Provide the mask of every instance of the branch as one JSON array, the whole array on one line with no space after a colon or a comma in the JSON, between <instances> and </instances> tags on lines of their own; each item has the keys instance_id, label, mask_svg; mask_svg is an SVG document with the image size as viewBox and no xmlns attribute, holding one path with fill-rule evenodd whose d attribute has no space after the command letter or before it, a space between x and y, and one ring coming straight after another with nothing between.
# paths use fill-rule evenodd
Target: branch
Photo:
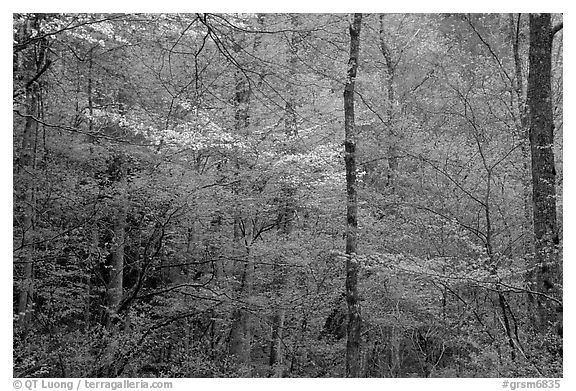
<instances>
[{"instance_id":1,"label":"branch","mask_svg":"<svg viewBox=\"0 0 576 391\"><path fill-rule=\"evenodd\" d=\"M384 119L382 117L366 100L362 94L356 90L353 92L359 97L362 102L368 109L370 111L375 115L377 116L381 123L385 124L385 125L389 123ZM390 128L390 133L395 136L398 135L391 129Z\"/></svg>"},{"instance_id":2,"label":"branch","mask_svg":"<svg viewBox=\"0 0 576 391\"><path fill-rule=\"evenodd\" d=\"M167 293L179 289L188 287L197 289L206 287L214 278L214 274L212 274L209 280L201 284L197 284L185 283L180 284L150 292L134 297L134 300L140 300L155 296L161 294Z\"/></svg>"},{"instance_id":3,"label":"branch","mask_svg":"<svg viewBox=\"0 0 576 391\"><path fill-rule=\"evenodd\" d=\"M552 28L551 32L551 36L554 37L556 33L563 29L563 22L561 22Z\"/></svg>"},{"instance_id":4,"label":"branch","mask_svg":"<svg viewBox=\"0 0 576 391\"><path fill-rule=\"evenodd\" d=\"M487 207L486 203L481 200L473 195L472 193L467 190L459 183L454 179L446 172L437 166L429 160L420 155L416 156L408 153L406 154L408 155L421 160L429 165L438 172L443 175L458 188L469 197L485 208Z\"/></svg>"},{"instance_id":5,"label":"branch","mask_svg":"<svg viewBox=\"0 0 576 391\"><path fill-rule=\"evenodd\" d=\"M419 88L434 75L435 70L432 68L423 79L420 83L411 89L411 93L414 93Z\"/></svg>"},{"instance_id":6,"label":"branch","mask_svg":"<svg viewBox=\"0 0 576 391\"><path fill-rule=\"evenodd\" d=\"M87 223L91 221L97 214L98 210L96 210L89 216L88 216L77 225L71 227L48 238L27 243L23 243L18 247L12 250L15 253L27 247L34 246L45 243L51 242L66 235L83 226Z\"/></svg>"},{"instance_id":7,"label":"branch","mask_svg":"<svg viewBox=\"0 0 576 391\"><path fill-rule=\"evenodd\" d=\"M416 209L427 211L436 215L450 222L454 222L463 228L467 230L479 238L486 245L487 238L486 234L477 229L467 225L461 222L456 218L452 218L443 214L442 213L427 207L420 205L413 205L406 203L404 205L409 207L413 207ZM402 203L399 204L402 205Z\"/></svg>"},{"instance_id":8,"label":"branch","mask_svg":"<svg viewBox=\"0 0 576 391\"><path fill-rule=\"evenodd\" d=\"M395 268L406 273L416 275L425 276L439 283L444 284L441 280L435 280L433 278L460 281L465 281L474 284L478 287L491 291L499 293L505 292L516 293L528 293L539 296L555 303L560 306L564 305L562 301L546 294L541 292L532 290L522 287L507 284L500 281L481 280L477 278L459 275L449 275L432 272L428 272L423 270L415 270L409 269L396 265L388 265L387 268ZM489 286L493 284L500 285L503 287L509 288L503 291L499 288L496 289ZM421 261L415 258L411 261L416 262Z\"/></svg>"},{"instance_id":9,"label":"branch","mask_svg":"<svg viewBox=\"0 0 576 391\"><path fill-rule=\"evenodd\" d=\"M451 293L460 301L464 304L466 308L470 308L477 320L484 328L484 332L489 336L492 341L495 341L495 339L490 332L487 326L485 325L477 311L473 308L471 308L470 304L463 299L457 292L452 289L446 284L440 281L439 280L439 284L443 286L447 290Z\"/></svg>"},{"instance_id":10,"label":"branch","mask_svg":"<svg viewBox=\"0 0 576 391\"><path fill-rule=\"evenodd\" d=\"M55 31L47 32L43 34L30 38L25 41L21 43L17 43L13 45L13 52L16 53L23 50L31 44L46 38L50 36L54 36L63 32L72 30L81 27L85 26L114 20L119 19L126 16L123 14L119 14L92 21L81 22L75 25L72 24L73 22L62 28Z\"/></svg>"},{"instance_id":11,"label":"branch","mask_svg":"<svg viewBox=\"0 0 576 391\"><path fill-rule=\"evenodd\" d=\"M541 292L532 290L522 287L514 286L499 282L500 285L506 288L508 288L507 292L518 293L527 293L539 296L550 301L552 301L560 306L564 303L560 300Z\"/></svg>"},{"instance_id":12,"label":"branch","mask_svg":"<svg viewBox=\"0 0 576 391\"><path fill-rule=\"evenodd\" d=\"M491 46L484 38L476 28L473 23L469 16L464 18L479 39L487 49L498 65L501 71L506 77L513 87L514 83L513 80L507 72L498 56L494 51Z\"/></svg>"},{"instance_id":13,"label":"branch","mask_svg":"<svg viewBox=\"0 0 576 391\"><path fill-rule=\"evenodd\" d=\"M27 83L25 89L27 89L37 80L41 77L44 72L48 69L52 62L49 60L47 60L44 65L42 69Z\"/></svg>"},{"instance_id":14,"label":"branch","mask_svg":"<svg viewBox=\"0 0 576 391\"><path fill-rule=\"evenodd\" d=\"M28 118L33 120L39 124L50 128L54 128L66 131L73 133L81 134L97 138L105 139L111 141L120 143L124 143L136 146L153 147L157 144L148 144L134 143L128 140L121 139L94 132L87 132L82 130L78 128L65 126L56 124L52 124L44 121L34 116L27 114L23 114L17 109L13 109L14 113L23 118Z\"/></svg>"},{"instance_id":15,"label":"branch","mask_svg":"<svg viewBox=\"0 0 576 391\"><path fill-rule=\"evenodd\" d=\"M257 34L276 34L293 33L308 34L314 32L321 31L325 31L324 27L331 25L327 23L319 27L310 28L306 29L292 29L286 28L275 30L256 29L250 28L244 28L240 26L234 24L227 19L223 16L219 14L211 13L206 14L218 19L222 20L224 24L235 30L246 33Z\"/></svg>"}]
</instances>

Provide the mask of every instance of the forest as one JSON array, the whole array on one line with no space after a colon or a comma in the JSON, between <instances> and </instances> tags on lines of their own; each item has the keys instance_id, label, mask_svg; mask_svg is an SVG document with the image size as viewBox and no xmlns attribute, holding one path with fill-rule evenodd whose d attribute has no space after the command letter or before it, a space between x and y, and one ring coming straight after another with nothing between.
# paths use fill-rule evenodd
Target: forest
<instances>
[{"instance_id":1,"label":"forest","mask_svg":"<svg viewBox=\"0 0 576 391\"><path fill-rule=\"evenodd\" d=\"M234 14L31 14L13 14L13 377L145 378L314 377L563 377L562 210L563 158L563 23L561 14Z\"/></svg>"}]
</instances>

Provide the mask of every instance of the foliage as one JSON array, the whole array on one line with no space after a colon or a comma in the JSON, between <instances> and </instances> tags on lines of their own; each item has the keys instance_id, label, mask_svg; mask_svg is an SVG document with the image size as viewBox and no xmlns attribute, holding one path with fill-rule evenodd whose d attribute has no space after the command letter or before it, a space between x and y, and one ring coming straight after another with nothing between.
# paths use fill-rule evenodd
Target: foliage
<instances>
[{"instance_id":1,"label":"foliage","mask_svg":"<svg viewBox=\"0 0 576 391\"><path fill-rule=\"evenodd\" d=\"M348 54L348 19L343 15L121 14L14 14L14 377L251 377L344 377L347 313L344 297L345 176L342 141L344 136L342 97ZM530 204L525 197L529 182L519 119L515 78L509 15L383 15L381 32L379 15L365 15L355 98L357 107L359 202L358 255L362 321L362 375L368 377L556 377L562 375L562 339L553 329L534 329L527 276L532 266ZM562 184L562 44L557 35L553 57L558 195ZM109 306L114 260L121 246L123 258L121 303L117 309ZM231 347L240 318L248 324L248 361L235 356ZM519 44L523 68L527 68L527 22L521 16ZM395 77L388 78L380 39L387 43ZM282 360L270 365L275 338L280 340ZM22 292L29 292L24 313L19 313ZM117 242L119 228L126 234L122 246ZM394 101L388 101L387 86L393 89ZM117 220L125 212L125 225Z\"/></svg>"}]
</instances>

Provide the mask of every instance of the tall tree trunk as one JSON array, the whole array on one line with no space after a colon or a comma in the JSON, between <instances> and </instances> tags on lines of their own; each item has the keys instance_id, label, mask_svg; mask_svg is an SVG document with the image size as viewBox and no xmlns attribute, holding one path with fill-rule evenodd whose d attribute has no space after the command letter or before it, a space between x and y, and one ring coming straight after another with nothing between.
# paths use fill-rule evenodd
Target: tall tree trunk
<instances>
[{"instance_id":1,"label":"tall tree trunk","mask_svg":"<svg viewBox=\"0 0 576 391\"><path fill-rule=\"evenodd\" d=\"M284 366L282 365L284 360L282 347L283 343L283 333L286 311L282 302L282 295L286 286L290 286L293 280L290 273L286 273L285 268L280 265L275 264L273 272L273 288L275 292L277 307L272 319L272 335L270 355L270 366L273 367L273 377L281 377L284 371ZM279 211L278 222L279 233L288 240L293 228L293 223L296 212L295 210L294 201L296 190L292 185L286 184L282 191L282 199L283 203ZM286 259L280 256L278 261L281 262Z\"/></svg>"},{"instance_id":2,"label":"tall tree trunk","mask_svg":"<svg viewBox=\"0 0 576 391\"><path fill-rule=\"evenodd\" d=\"M38 90L38 86L34 83L26 92L27 96L26 101L27 111L27 115L32 116L26 118L22 143L22 151L20 157L20 163L21 171L27 178L23 192L24 211L22 222L23 226L22 245L25 245L28 240L27 238L32 234L34 209L34 192L32 184L34 179L31 176L34 164L34 141L37 125L36 121L31 118L37 116L37 110L38 104L37 100ZM20 325L24 325L29 322L30 314L28 310L31 303L33 292L33 259L30 257L24 257L24 266L18 301L18 317Z\"/></svg>"},{"instance_id":3,"label":"tall tree trunk","mask_svg":"<svg viewBox=\"0 0 576 391\"><path fill-rule=\"evenodd\" d=\"M104 353L103 364L99 371L104 377L116 377L121 369L118 365L118 356L120 349L119 340L116 334L120 326L119 318L118 316L123 297L123 279L126 235L128 194L127 193L127 170L126 163L122 154L118 153L114 158L111 164L110 171L113 181L116 185L116 192L113 225L112 257L110 267L106 298L107 313L105 315L105 327L111 331L111 335L109 335L106 348ZM125 319L127 324L128 318Z\"/></svg>"},{"instance_id":4,"label":"tall tree trunk","mask_svg":"<svg viewBox=\"0 0 576 391\"><path fill-rule=\"evenodd\" d=\"M236 308L232 315L232 324L230 334L230 341L229 348L230 354L234 355L239 361L246 364L250 364L251 340L250 313L248 308ZM245 262L242 267L242 283L240 288L239 297L246 303L250 303L252 294L252 289L254 269L254 264L250 252L249 242L251 235L251 228L249 224L244 225L240 212L236 212L234 227L234 240L239 247L243 245L245 252ZM249 82L239 68L235 75L235 92L234 96L235 112L235 130L238 135L248 136L250 123L250 102L252 93ZM240 42L235 44L234 48L234 52L238 54L242 51L241 43L244 41L245 37L241 37ZM236 165L237 175L239 175L240 167L240 160L236 156ZM240 190L235 190L238 196Z\"/></svg>"},{"instance_id":5,"label":"tall tree trunk","mask_svg":"<svg viewBox=\"0 0 576 391\"><path fill-rule=\"evenodd\" d=\"M17 171L23 175L24 186L20 189L20 196L23 202L23 216L22 221L23 227L22 244L24 248L32 233L34 221L34 185L35 151L35 140L37 136L38 126L36 119L39 115L41 84L41 76L51 64L48 58L48 43L46 39L40 39L33 49L28 51L17 63L22 63L23 70L26 74L25 97L26 95L25 108L26 117L22 139L22 144ZM33 259L29 256L23 256L23 273L18 296L18 320L21 325L27 324L30 318L29 307L32 301L33 291ZM33 14L24 26L21 35L23 41L28 38L32 30L39 32L42 15ZM29 248L24 250L26 255L34 249Z\"/></svg>"},{"instance_id":6,"label":"tall tree trunk","mask_svg":"<svg viewBox=\"0 0 576 391\"><path fill-rule=\"evenodd\" d=\"M524 217L523 230L523 242L524 255L533 254L532 198L531 179L531 165L529 152L530 148L530 144L528 134L529 121L526 103L524 77L522 69L522 62L520 52L520 36L522 15L518 14L516 19L514 14L510 14L509 19L515 74L514 82L515 98L515 107L513 107L516 119L516 126L517 136L521 144L522 168L523 202ZM532 277L527 277L530 282Z\"/></svg>"},{"instance_id":7,"label":"tall tree trunk","mask_svg":"<svg viewBox=\"0 0 576 391\"><path fill-rule=\"evenodd\" d=\"M127 181L126 164L121 156L117 156L114 160L113 164L116 177L118 191L113 231L114 234L112 256L112 261L110 271L110 276L107 294L107 303L110 313L108 325L112 324L110 317L116 316L120 306L123 296L123 278L124 266L126 221L127 217Z\"/></svg>"},{"instance_id":8,"label":"tall tree trunk","mask_svg":"<svg viewBox=\"0 0 576 391\"><path fill-rule=\"evenodd\" d=\"M386 94L385 107L387 125L387 130L386 135L389 141L387 149L388 161L387 186L393 191L395 187L395 181L398 168L398 160L397 141L393 130L394 124L394 119L395 91L394 87L395 67L393 61L391 52L386 42L384 26L384 14L379 14L379 37L380 49L385 62L384 89Z\"/></svg>"},{"instance_id":9,"label":"tall tree trunk","mask_svg":"<svg viewBox=\"0 0 576 391\"><path fill-rule=\"evenodd\" d=\"M250 364L251 342L251 334L250 315L249 308L237 308L233 313L232 326L230 336L230 353L235 356L241 363ZM253 279L254 271L254 263L251 255L249 246L245 245L246 257L240 290L240 297L246 306L250 304L252 296ZM248 238L251 234L247 228L243 234L246 243Z\"/></svg>"},{"instance_id":10,"label":"tall tree trunk","mask_svg":"<svg viewBox=\"0 0 576 391\"><path fill-rule=\"evenodd\" d=\"M551 61L553 34L550 14L530 14L530 34L529 67L527 98L529 111L530 129L529 135L531 148L533 189L535 253L534 276L534 289L547 295L561 296L558 285L560 272L558 255L559 241L556 211L556 176L553 147L554 137L551 78ZM553 306L550 301L539 295L535 299L538 316L538 328L546 330L551 323L558 326L557 322L561 319L561 308Z\"/></svg>"},{"instance_id":11,"label":"tall tree trunk","mask_svg":"<svg viewBox=\"0 0 576 391\"><path fill-rule=\"evenodd\" d=\"M93 53L94 49L92 47L88 53L88 63L87 88L88 110L89 117L88 122L88 136L89 142L96 142L97 138L93 135L94 125L93 117L94 113L93 80Z\"/></svg>"},{"instance_id":12,"label":"tall tree trunk","mask_svg":"<svg viewBox=\"0 0 576 391\"><path fill-rule=\"evenodd\" d=\"M296 103L296 93L294 84L289 81L286 86L287 90L287 97L285 107L286 112L285 123L285 131L288 136L296 136L298 133L297 126ZM301 40L300 36L297 32L298 26L299 25L298 14L290 14L290 19L292 32L288 52L288 66L291 76L292 77L296 77L298 70L297 63L298 65L298 48Z\"/></svg>"},{"instance_id":13,"label":"tall tree trunk","mask_svg":"<svg viewBox=\"0 0 576 391\"><path fill-rule=\"evenodd\" d=\"M283 369L284 359L282 346L283 340L283 332L285 317L285 311L282 307L276 308L276 310L272 320L272 336L270 356L270 365L272 368L272 373L273 377L282 377L283 373Z\"/></svg>"},{"instance_id":14,"label":"tall tree trunk","mask_svg":"<svg viewBox=\"0 0 576 391\"><path fill-rule=\"evenodd\" d=\"M85 272L86 274L86 300L84 313L85 327L86 332L90 328L91 318L92 315L91 310L91 289L92 291L91 282L91 271L94 266L98 264L101 258L99 247L99 242L100 238L98 220L98 214L95 210L93 220L90 227L90 235L91 239L90 254L88 258Z\"/></svg>"},{"instance_id":15,"label":"tall tree trunk","mask_svg":"<svg viewBox=\"0 0 576 391\"><path fill-rule=\"evenodd\" d=\"M362 17L361 12L353 15L353 23L349 26L350 42L350 54L344 96L345 134L345 155L347 202L346 249L346 296L348 307L347 345L346 350L346 377L360 377L360 359L361 317L358 293L358 277L359 265L356 257L357 247L357 207L356 170L356 137L354 103L354 92L358 63Z\"/></svg>"},{"instance_id":16,"label":"tall tree trunk","mask_svg":"<svg viewBox=\"0 0 576 391\"><path fill-rule=\"evenodd\" d=\"M284 360L282 347L283 341L283 331L286 312L282 303L282 295L286 282L284 268L279 265L274 265L273 274L274 272L273 283L276 296L277 307L272 317L272 336L270 350L270 357L269 362L272 369L272 375L275 377L282 377L284 370L283 364ZM278 220L280 233L289 236L292 230L295 211L293 206L296 189L291 185L286 183L282 189L282 200L283 204L279 212ZM288 137L297 135L296 94L295 88L292 82L288 81L286 86L287 96L285 109L286 109L284 125L285 125L285 133ZM298 69L298 50L300 41L300 37L297 31L299 24L298 14L289 14L292 31L290 42L288 49L288 65L291 75L297 75ZM281 256L279 262L284 260Z\"/></svg>"},{"instance_id":17,"label":"tall tree trunk","mask_svg":"<svg viewBox=\"0 0 576 391\"><path fill-rule=\"evenodd\" d=\"M85 312L85 329L88 330L90 326L91 312L90 304L91 298L91 273L90 271L93 266L98 264L101 255L99 249L100 232L99 231L99 215L96 210L94 214L94 219L91 225L91 246L92 248L90 257L88 261L89 263L86 273L87 294ZM93 48L89 50L88 55L87 94L89 119L88 124L88 141L90 144L90 151L91 155L94 154L93 144L97 142L97 138L93 136L93 127L94 129L93 119ZM97 176L95 174L94 179L98 182Z\"/></svg>"},{"instance_id":18,"label":"tall tree trunk","mask_svg":"<svg viewBox=\"0 0 576 391\"><path fill-rule=\"evenodd\" d=\"M284 358L282 346L283 344L283 332L286 313L282 300L285 287L287 283L286 278L286 274L283 266L274 263L273 270L273 276L272 289L274 290L276 303L272 320L272 336L270 344L270 350L269 363L272 369L272 375L275 377L282 377L284 370L283 362ZM291 206L291 198L289 198L286 202L282 209L278 220L282 234L288 238L292 229L292 220L294 212ZM288 191L286 197L292 197L293 191ZM285 258L279 257L278 262L283 262Z\"/></svg>"}]
</instances>

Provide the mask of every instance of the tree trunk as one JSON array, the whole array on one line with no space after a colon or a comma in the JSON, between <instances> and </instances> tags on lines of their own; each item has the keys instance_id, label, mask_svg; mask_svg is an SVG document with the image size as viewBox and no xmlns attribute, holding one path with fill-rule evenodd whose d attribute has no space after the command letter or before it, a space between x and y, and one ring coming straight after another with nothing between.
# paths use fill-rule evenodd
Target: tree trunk
<instances>
[{"instance_id":1,"label":"tree trunk","mask_svg":"<svg viewBox=\"0 0 576 391\"><path fill-rule=\"evenodd\" d=\"M532 193L532 182L530 149L529 130L529 119L527 107L524 75L522 69L522 62L520 52L520 38L522 14L518 14L516 19L514 14L510 14L509 19L510 31L515 74L513 87L515 91L515 96L513 109L515 118L516 135L521 146L521 153L522 165L521 178L523 197L523 208L524 220L522 226L522 249L521 255L525 257L527 272L524 279L529 286L534 279L533 261L532 257L534 253L534 239ZM534 311L531 310L534 305L534 297L527 293L526 298L527 305L525 306L527 318L534 318Z\"/></svg>"},{"instance_id":2,"label":"tree trunk","mask_svg":"<svg viewBox=\"0 0 576 391\"><path fill-rule=\"evenodd\" d=\"M350 52L344 96L345 130L345 155L347 202L346 249L346 296L348 307L348 318L346 360L346 377L360 377L360 345L361 317L358 293L358 276L359 266L356 256L357 248L357 201L356 178L356 136L354 112L354 95L355 81L358 65L358 60L360 45L360 36L362 17L362 13L356 13L353 18L353 23L349 26L350 40Z\"/></svg>"},{"instance_id":3,"label":"tree trunk","mask_svg":"<svg viewBox=\"0 0 576 391\"><path fill-rule=\"evenodd\" d=\"M88 124L88 140L93 143L97 141L97 138L93 135L94 125L93 117L94 113L93 94L93 49L90 49L88 53L88 73L87 88L88 110L89 117Z\"/></svg>"},{"instance_id":4,"label":"tree trunk","mask_svg":"<svg viewBox=\"0 0 576 391\"><path fill-rule=\"evenodd\" d=\"M247 308L238 308L233 313L232 326L230 336L230 354L234 355L241 363L250 364L251 342L250 313ZM249 305L251 301L254 269L254 264L248 246L246 246L246 261L242 278L242 282L240 290L240 298ZM246 231L244 235L249 235Z\"/></svg>"},{"instance_id":5,"label":"tree trunk","mask_svg":"<svg viewBox=\"0 0 576 391\"><path fill-rule=\"evenodd\" d=\"M272 318L272 335L270 355L270 365L273 369L273 377L281 377L284 371L284 366L282 365L284 360L282 348L283 340L283 331L286 312L282 300L283 293L286 286L291 286L293 281L290 273L286 273L283 266L274 264L273 273L273 288L275 292L277 307ZM282 192L283 204L279 212L278 221L278 226L280 233L288 240L293 228L293 224L295 213L294 201L296 190L291 185L287 185ZM278 262L282 262L284 258L280 257Z\"/></svg>"},{"instance_id":6,"label":"tree trunk","mask_svg":"<svg viewBox=\"0 0 576 391\"><path fill-rule=\"evenodd\" d=\"M273 274L273 286L275 291L277 307L272 317L272 335L270 349L270 357L269 361L272 371L273 377L282 377L284 369L283 364L284 360L282 347L283 341L283 330L286 313L282 303L282 294L286 285L284 269L281 265L274 265ZM285 184L282 190L282 205L279 212L278 219L278 227L281 234L288 236L292 230L295 212L293 204L296 188L289 184ZM285 133L287 137L298 136L295 93L295 88L292 82L288 81L286 86L287 96L285 109L286 115L284 123L285 127ZM298 51L298 46L301 40L297 31L299 23L298 14L289 14L292 31L290 43L288 50L288 65L291 75L297 75ZM284 260L281 256L279 262Z\"/></svg>"},{"instance_id":7,"label":"tree trunk","mask_svg":"<svg viewBox=\"0 0 576 391\"><path fill-rule=\"evenodd\" d=\"M23 191L24 212L22 221L23 227L22 244L25 245L27 241L27 237L31 235L33 227L34 203L33 177L31 179L31 173L34 163L34 141L37 124L31 117L27 117L25 123L22 145L22 151L20 157L20 166L24 175L29 178L25 182L25 187ZM24 260L24 267L18 302L18 310L19 322L22 326L28 323L30 316L28 309L32 299L33 291L33 261L31 257L26 257ZM27 111L27 115L37 117L37 103L38 85L34 85L27 89L27 97L26 101Z\"/></svg>"},{"instance_id":8,"label":"tree trunk","mask_svg":"<svg viewBox=\"0 0 576 391\"><path fill-rule=\"evenodd\" d=\"M109 312L109 317L108 326L112 325L111 318L116 316L123 297L123 275L124 269L125 237L127 213L127 185L126 164L121 156L117 156L114 161L114 171L117 176L116 178L118 190L116 216L115 216L113 232L114 234L112 256L112 261L110 271L110 276L107 294L107 301Z\"/></svg>"},{"instance_id":9,"label":"tree trunk","mask_svg":"<svg viewBox=\"0 0 576 391\"><path fill-rule=\"evenodd\" d=\"M91 307L91 293L92 287L91 274L94 267L99 264L101 257L99 246L100 235L98 221L98 214L96 210L93 219L94 219L90 227L90 235L91 239L90 254L88 258L85 272L86 274L86 300L84 313L85 327L86 332L90 327L92 314Z\"/></svg>"},{"instance_id":10,"label":"tree trunk","mask_svg":"<svg viewBox=\"0 0 576 391\"><path fill-rule=\"evenodd\" d=\"M380 49L385 61L384 89L386 94L385 107L387 126L387 136L389 141L387 151L388 161L387 185L393 192L395 187L395 181L398 168L398 158L397 143L393 129L394 123L394 118L395 92L394 87L395 67L393 63L392 56L387 44L384 32L384 14L379 14L380 27L379 32Z\"/></svg>"},{"instance_id":11,"label":"tree trunk","mask_svg":"<svg viewBox=\"0 0 576 391\"><path fill-rule=\"evenodd\" d=\"M229 348L230 354L234 355L241 363L250 364L250 359L251 343L250 314L247 308L236 308L232 315L232 324L230 334L230 343ZM250 254L249 239L251 235L251 227L243 224L240 212L236 212L234 227L234 240L238 246L244 246L245 252L245 262L242 268L242 283L240 288L239 297L246 303L250 303L252 294L252 289L254 269L254 265L253 260ZM235 114L235 130L237 134L246 136L249 134L250 118L250 101L252 93L249 82L239 68L235 75L235 92L234 96ZM233 50L237 53L241 53L241 48L240 43L236 43ZM239 175L240 167L240 160L236 156L236 165L237 175ZM241 37L240 42L244 42L244 37ZM235 190L237 196L240 190Z\"/></svg>"},{"instance_id":12,"label":"tree trunk","mask_svg":"<svg viewBox=\"0 0 576 391\"><path fill-rule=\"evenodd\" d=\"M291 82L289 80L286 86L287 90L287 97L285 107L286 112L285 123L285 131L288 136L297 136L298 133L297 126L296 103L295 94L296 96L295 85ZM297 65L298 61L298 47L301 40L300 36L297 32L298 26L299 25L298 14L290 14L290 19L292 31L289 48L288 59L288 66L291 76L295 78L298 73Z\"/></svg>"},{"instance_id":13,"label":"tree trunk","mask_svg":"<svg viewBox=\"0 0 576 391\"><path fill-rule=\"evenodd\" d=\"M284 360L282 347L283 341L283 333L285 317L286 312L282 300L284 289L287 283L284 268L280 265L274 264L273 269L273 281L272 286L275 293L276 305L272 319L272 333L270 354L270 358L269 362L272 369L272 375L275 377L282 377L283 371L283 362ZM294 213L292 206L292 198L294 193L294 189L287 189L284 195L286 198L286 204L282 207L278 221L280 226L281 234L288 236L292 230L292 224ZM278 262L282 262L285 258L279 257Z\"/></svg>"},{"instance_id":14,"label":"tree trunk","mask_svg":"<svg viewBox=\"0 0 576 391\"><path fill-rule=\"evenodd\" d=\"M20 189L20 196L23 202L22 233L22 244L24 248L32 233L34 222L34 186L35 150L35 140L37 136L38 124L35 118L39 117L40 94L41 90L40 77L50 65L48 57L48 44L46 39L41 39L21 62L28 80L25 86L26 101L25 106L26 117L22 139L22 147L19 158L19 164L16 171L24 176L24 186ZM33 259L29 256L23 256L23 262L24 268L18 296L18 320L20 325L26 325L30 318L29 307L32 301L33 291ZM33 14L30 19L24 26L21 32L22 40L26 39L32 29L39 32L42 15ZM27 248L24 253L28 253L34 249Z\"/></svg>"},{"instance_id":15,"label":"tree trunk","mask_svg":"<svg viewBox=\"0 0 576 391\"><path fill-rule=\"evenodd\" d=\"M522 170L521 174L523 189L523 208L524 212L523 233L523 238L522 243L525 256L533 253L532 200L530 156L529 155L530 144L528 136L529 119L526 104L524 77L522 69L522 62L520 52L520 47L521 13L515 18L514 14L509 14L509 20L512 50L514 61L515 74L513 87L515 91L514 107L513 107L515 119L516 131L518 139L521 144Z\"/></svg>"},{"instance_id":16,"label":"tree trunk","mask_svg":"<svg viewBox=\"0 0 576 391\"><path fill-rule=\"evenodd\" d=\"M284 361L282 345L283 341L283 332L285 317L285 312L283 308L278 308L273 316L272 325L272 336L270 358L270 365L272 369L272 376L280 378L283 374L283 367Z\"/></svg>"},{"instance_id":17,"label":"tree trunk","mask_svg":"<svg viewBox=\"0 0 576 391\"><path fill-rule=\"evenodd\" d=\"M558 255L559 241L556 211L556 176L553 147L554 137L551 79L551 58L553 37L550 14L530 14L530 23L529 71L527 97L529 111L530 129L529 136L530 140L532 163L534 234L535 256L533 289L547 295L562 296L557 285L560 281L560 271ZM538 317L537 327L542 330L547 329L550 324L556 325L561 319L561 307L553 306L551 302L539 295L535 299Z\"/></svg>"}]
</instances>

